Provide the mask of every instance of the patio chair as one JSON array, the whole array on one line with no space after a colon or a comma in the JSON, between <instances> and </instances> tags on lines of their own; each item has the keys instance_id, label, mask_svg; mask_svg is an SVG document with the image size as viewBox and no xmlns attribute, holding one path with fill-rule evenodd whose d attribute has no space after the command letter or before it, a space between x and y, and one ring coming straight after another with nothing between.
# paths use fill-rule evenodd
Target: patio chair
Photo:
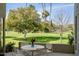
<instances>
[{"instance_id":1,"label":"patio chair","mask_svg":"<svg viewBox=\"0 0 79 59\"><path fill-rule=\"evenodd\" d=\"M22 49L20 48L28 43L23 42L19 42L19 47L17 48Z\"/></svg>"},{"instance_id":2,"label":"patio chair","mask_svg":"<svg viewBox=\"0 0 79 59\"><path fill-rule=\"evenodd\" d=\"M45 45L45 51L40 50L39 52L41 53L39 54L39 56L47 55L53 52L53 49L52 49L53 46L52 44L47 44ZM40 52L41 51L41 52Z\"/></svg>"},{"instance_id":3,"label":"patio chair","mask_svg":"<svg viewBox=\"0 0 79 59\"><path fill-rule=\"evenodd\" d=\"M45 47L43 49L39 49L35 50L35 53L34 51L35 56L41 55L46 53L46 44L39 43L35 43L35 45L41 45Z\"/></svg>"},{"instance_id":4,"label":"patio chair","mask_svg":"<svg viewBox=\"0 0 79 59\"><path fill-rule=\"evenodd\" d=\"M53 52L53 45L51 44L46 44L47 53L48 52Z\"/></svg>"},{"instance_id":5,"label":"patio chair","mask_svg":"<svg viewBox=\"0 0 79 59\"><path fill-rule=\"evenodd\" d=\"M24 55L27 56L31 55L30 54L30 51L25 51L21 49L22 46L27 45L30 43L20 42L19 43L19 52Z\"/></svg>"}]
</instances>

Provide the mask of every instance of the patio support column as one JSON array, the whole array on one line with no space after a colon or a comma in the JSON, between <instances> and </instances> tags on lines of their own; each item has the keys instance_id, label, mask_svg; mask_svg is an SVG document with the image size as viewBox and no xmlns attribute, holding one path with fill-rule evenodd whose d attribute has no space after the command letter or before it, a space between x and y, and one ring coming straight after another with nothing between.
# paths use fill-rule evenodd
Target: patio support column
<instances>
[{"instance_id":1,"label":"patio support column","mask_svg":"<svg viewBox=\"0 0 79 59\"><path fill-rule=\"evenodd\" d=\"M1 17L0 19L0 47L1 45Z\"/></svg>"},{"instance_id":2,"label":"patio support column","mask_svg":"<svg viewBox=\"0 0 79 59\"><path fill-rule=\"evenodd\" d=\"M3 49L3 53L1 54L5 55L5 24L6 12L6 3L0 3L0 16L2 23L3 27L2 25L3 29L2 27L3 32L2 30L3 34L3 38L2 41L3 39L2 43Z\"/></svg>"},{"instance_id":3,"label":"patio support column","mask_svg":"<svg viewBox=\"0 0 79 59\"><path fill-rule=\"evenodd\" d=\"M3 54L5 54L5 16L3 19Z\"/></svg>"},{"instance_id":4,"label":"patio support column","mask_svg":"<svg viewBox=\"0 0 79 59\"><path fill-rule=\"evenodd\" d=\"M74 14L75 18L74 16L75 20L74 18L75 22L75 55L79 55L79 3L75 3L74 10Z\"/></svg>"}]
</instances>

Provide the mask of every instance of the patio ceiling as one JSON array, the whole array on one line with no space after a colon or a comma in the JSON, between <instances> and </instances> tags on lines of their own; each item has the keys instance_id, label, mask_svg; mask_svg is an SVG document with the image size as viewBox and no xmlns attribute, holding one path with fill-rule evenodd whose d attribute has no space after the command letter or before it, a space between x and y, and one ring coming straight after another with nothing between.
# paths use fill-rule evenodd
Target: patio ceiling
<instances>
[{"instance_id":1,"label":"patio ceiling","mask_svg":"<svg viewBox=\"0 0 79 59\"><path fill-rule=\"evenodd\" d=\"M6 4L4 3L0 3L0 17L5 17L6 15Z\"/></svg>"}]
</instances>

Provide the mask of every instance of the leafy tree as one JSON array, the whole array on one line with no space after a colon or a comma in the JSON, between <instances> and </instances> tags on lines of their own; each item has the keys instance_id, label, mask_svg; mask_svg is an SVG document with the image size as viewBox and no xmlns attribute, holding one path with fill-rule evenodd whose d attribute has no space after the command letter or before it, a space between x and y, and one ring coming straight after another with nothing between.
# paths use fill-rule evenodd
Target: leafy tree
<instances>
[{"instance_id":1,"label":"leafy tree","mask_svg":"<svg viewBox=\"0 0 79 59\"><path fill-rule=\"evenodd\" d=\"M49 15L49 12L45 10L44 10L42 14L42 16L46 21L46 19Z\"/></svg>"},{"instance_id":2,"label":"leafy tree","mask_svg":"<svg viewBox=\"0 0 79 59\"><path fill-rule=\"evenodd\" d=\"M30 32L34 29L35 29L37 23L34 22L39 22L40 20L39 15L35 9L36 8L32 5L28 6L30 7L24 8L19 8L15 10L10 10L7 20L7 22L8 28L9 28L15 31L24 33L25 34L24 36L26 39L26 35L29 31Z\"/></svg>"},{"instance_id":3,"label":"leafy tree","mask_svg":"<svg viewBox=\"0 0 79 59\"><path fill-rule=\"evenodd\" d=\"M51 30L51 26L50 22L45 22L45 21L40 24L42 24L41 28L42 26L41 30L42 28L43 32L50 32Z\"/></svg>"},{"instance_id":4,"label":"leafy tree","mask_svg":"<svg viewBox=\"0 0 79 59\"><path fill-rule=\"evenodd\" d=\"M42 11L42 16L45 21L48 21L46 19L49 15L49 13L46 9L46 4L42 3L42 7L43 13Z\"/></svg>"},{"instance_id":5,"label":"leafy tree","mask_svg":"<svg viewBox=\"0 0 79 59\"><path fill-rule=\"evenodd\" d=\"M68 28L68 29L73 31L74 24L73 26L73 24L69 24L67 28Z\"/></svg>"}]
</instances>

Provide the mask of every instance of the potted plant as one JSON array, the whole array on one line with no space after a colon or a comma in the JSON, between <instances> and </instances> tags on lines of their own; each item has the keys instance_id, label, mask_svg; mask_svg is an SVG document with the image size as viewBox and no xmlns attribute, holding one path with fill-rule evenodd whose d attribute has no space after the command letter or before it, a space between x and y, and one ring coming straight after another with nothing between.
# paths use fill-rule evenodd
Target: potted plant
<instances>
[{"instance_id":1,"label":"potted plant","mask_svg":"<svg viewBox=\"0 0 79 59\"><path fill-rule=\"evenodd\" d=\"M32 45L30 46L34 47L35 38L34 37L31 41Z\"/></svg>"},{"instance_id":2,"label":"potted plant","mask_svg":"<svg viewBox=\"0 0 79 59\"><path fill-rule=\"evenodd\" d=\"M68 35L69 43L71 46L73 43L74 39L73 35Z\"/></svg>"}]
</instances>

